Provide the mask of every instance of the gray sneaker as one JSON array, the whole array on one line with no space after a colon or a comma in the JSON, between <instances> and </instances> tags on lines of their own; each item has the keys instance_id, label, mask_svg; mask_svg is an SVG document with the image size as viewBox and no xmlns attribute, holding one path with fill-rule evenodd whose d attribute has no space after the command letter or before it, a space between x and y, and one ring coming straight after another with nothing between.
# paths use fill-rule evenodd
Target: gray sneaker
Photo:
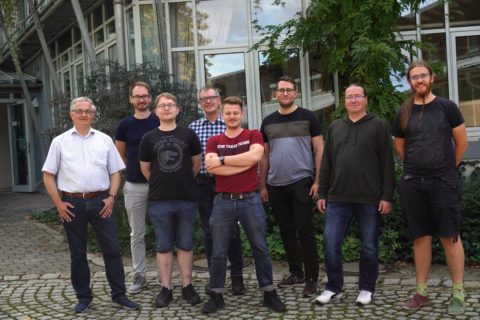
<instances>
[{"instance_id":1,"label":"gray sneaker","mask_svg":"<svg viewBox=\"0 0 480 320\"><path fill-rule=\"evenodd\" d=\"M145 287L147 282L145 277L138 273L136 273L134 277L134 279L131 285L128 290L128 293L132 294L136 294L141 292L144 287Z\"/></svg>"}]
</instances>

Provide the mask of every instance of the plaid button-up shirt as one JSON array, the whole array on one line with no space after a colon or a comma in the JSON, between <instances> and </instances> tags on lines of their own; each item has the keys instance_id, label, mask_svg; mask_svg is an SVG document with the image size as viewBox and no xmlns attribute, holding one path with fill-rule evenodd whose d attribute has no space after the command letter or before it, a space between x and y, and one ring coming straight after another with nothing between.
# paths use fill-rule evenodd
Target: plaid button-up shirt
<instances>
[{"instance_id":1,"label":"plaid button-up shirt","mask_svg":"<svg viewBox=\"0 0 480 320\"><path fill-rule=\"evenodd\" d=\"M219 114L216 119L214 123L210 122L207 117L203 117L193 122L189 126L189 128L193 129L196 133L200 141L202 148L202 157L200 170L200 174L208 174L207 170L206 170L204 161L205 157L206 144L209 138L212 136L220 134L224 132L226 128L223 120Z\"/></svg>"}]
</instances>

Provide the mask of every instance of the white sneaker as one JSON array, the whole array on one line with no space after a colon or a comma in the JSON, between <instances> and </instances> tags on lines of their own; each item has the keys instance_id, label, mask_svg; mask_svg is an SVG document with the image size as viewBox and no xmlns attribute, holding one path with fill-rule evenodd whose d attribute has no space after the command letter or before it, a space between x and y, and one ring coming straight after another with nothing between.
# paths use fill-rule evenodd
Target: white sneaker
<instances>
[{"instance_id":1,"label":"white sneaker","mask_svg":"<svg viewBox=\"0 0 480 320\"><path fill-rule=\"evenodd\" d=\"M360 290L359 294L356 300L357 305L366 305L370 303L371 303L373 297L373 293L365 290Z\"/></svg>"},{"instance_id":2,"label":"white sneaker","mask_svg":"<svg viewBox=\"0 0 480 320\"><path fill-rule=\"evenodd\" d=\"M332 300L334 300L342 298L342 293L338 293L338 294L328 290L326 290L322 292L322 294L315 299L316 302L323 305L328 303Z\"/></svg>"}]
</instances>

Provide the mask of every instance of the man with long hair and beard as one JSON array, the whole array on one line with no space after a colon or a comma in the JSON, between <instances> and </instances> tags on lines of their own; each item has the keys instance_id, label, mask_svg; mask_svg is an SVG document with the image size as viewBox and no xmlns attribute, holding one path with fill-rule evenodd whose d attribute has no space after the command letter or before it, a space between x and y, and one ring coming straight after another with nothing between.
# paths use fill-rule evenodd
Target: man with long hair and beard
<instances>
[{"instance_id":1,"label":"man with long hair and beard","mask_svg":"<svg viewBox=\"0 0 480 320\"><path fill-rule=\"evenodd\" d=\"M448 99L436 96L432 92L434 77L431 67L425 61L415 61L407 69L407 78L412 90L412 95L399 109L394 119L393 130L395 149L404 165L404 174L398 184L401 205L405 214L410 235L413 239L413 246L416 276L416 293L404 306L408 309L418 309L429 302L427 291L427 284L432 254L432 236L438 236L444 249L453 284L453 295L448 308L448 314L462 314L465 309L465 296L463 288L464 266L464 251L460 237L461 218L460 213L461 190L457 169L468 146L464 119L457 105Z\"/></svg>"}]
</instances>

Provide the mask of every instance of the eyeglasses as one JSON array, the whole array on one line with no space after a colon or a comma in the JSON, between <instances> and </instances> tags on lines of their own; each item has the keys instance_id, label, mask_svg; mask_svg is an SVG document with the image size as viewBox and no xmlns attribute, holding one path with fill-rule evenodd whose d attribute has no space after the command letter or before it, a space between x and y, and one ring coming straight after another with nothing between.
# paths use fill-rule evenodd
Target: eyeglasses
<instances>
[{"instance_id":1,"label":"eyeglasses","mask_svg":"<svg viewBox=\"0 0 480 320\"><path fill-rule=\"evenodd\" d=\"M73 112L77 115L85 115L89 116L95 113L94 112L94 111L89 110L75 109L71 111Z\"/></svg>"},{"instance_id":2,"label":"eyeglasses","mask_svg":"<svg viewBox=\"0 0 480 320\"><path fill-rule=\"evenodd\" d=\"M176 107L176 104L170 103L168 104L161 104L157 105L157 108L165 110Z\"/></svg>"},{"instance_id":3,"label":"eyeglasses","mask_svg":"<svg viewBox=\"0 0 480 320\"><path fill-rule=\"evenodd\" d=\"M278 93L285 94L285 93L289 94L297 90L293 89L294 88L279 88L281 89L276 89L277 94Z\"/></svg>"},{"instance_id":4,"label":"eyeglasses","mask_svg":"<svg viewBox=\"0 0 480 320\"><path fill-rule=\"evenodd\" d=\"M220 96L217 95L213 96L203 97L199 98L199 101L202 103L209 101L214 101Z\"/></svg>"},{"instance_id":5,"label":"eyeglasses","mask_svg":"<svg viewBox=\"0 0 480 320\"><path fill-rule=\"evenodd\" d=\"M423 74L414 75L410 77L411 80L416 81L421 80L419 79L424 80L430 77L430 74L428 73L421 73Z\"/></svg>"},{"instance_id":6,"label":"eyeglasses","mask_svg":"<svg viewBox=\"0 0 480 320\"><path fill-rule=\"evenodd\" d=\"M139 101L143 99L144 100L146 100L150 98L150 95L134 95L136 96L131 96L134 100Z\"/></svg>"},{"instance_id":7,"label":"eyeglasses","mask_svg":"<svg viewBox=\"0 0 480 320\"><path fill-rule=\"evenodd\" d=\"M363 95L350 95L345 97L346 100L355 101L360 100L366 97Z\"/></svg>"}]
</instances>

